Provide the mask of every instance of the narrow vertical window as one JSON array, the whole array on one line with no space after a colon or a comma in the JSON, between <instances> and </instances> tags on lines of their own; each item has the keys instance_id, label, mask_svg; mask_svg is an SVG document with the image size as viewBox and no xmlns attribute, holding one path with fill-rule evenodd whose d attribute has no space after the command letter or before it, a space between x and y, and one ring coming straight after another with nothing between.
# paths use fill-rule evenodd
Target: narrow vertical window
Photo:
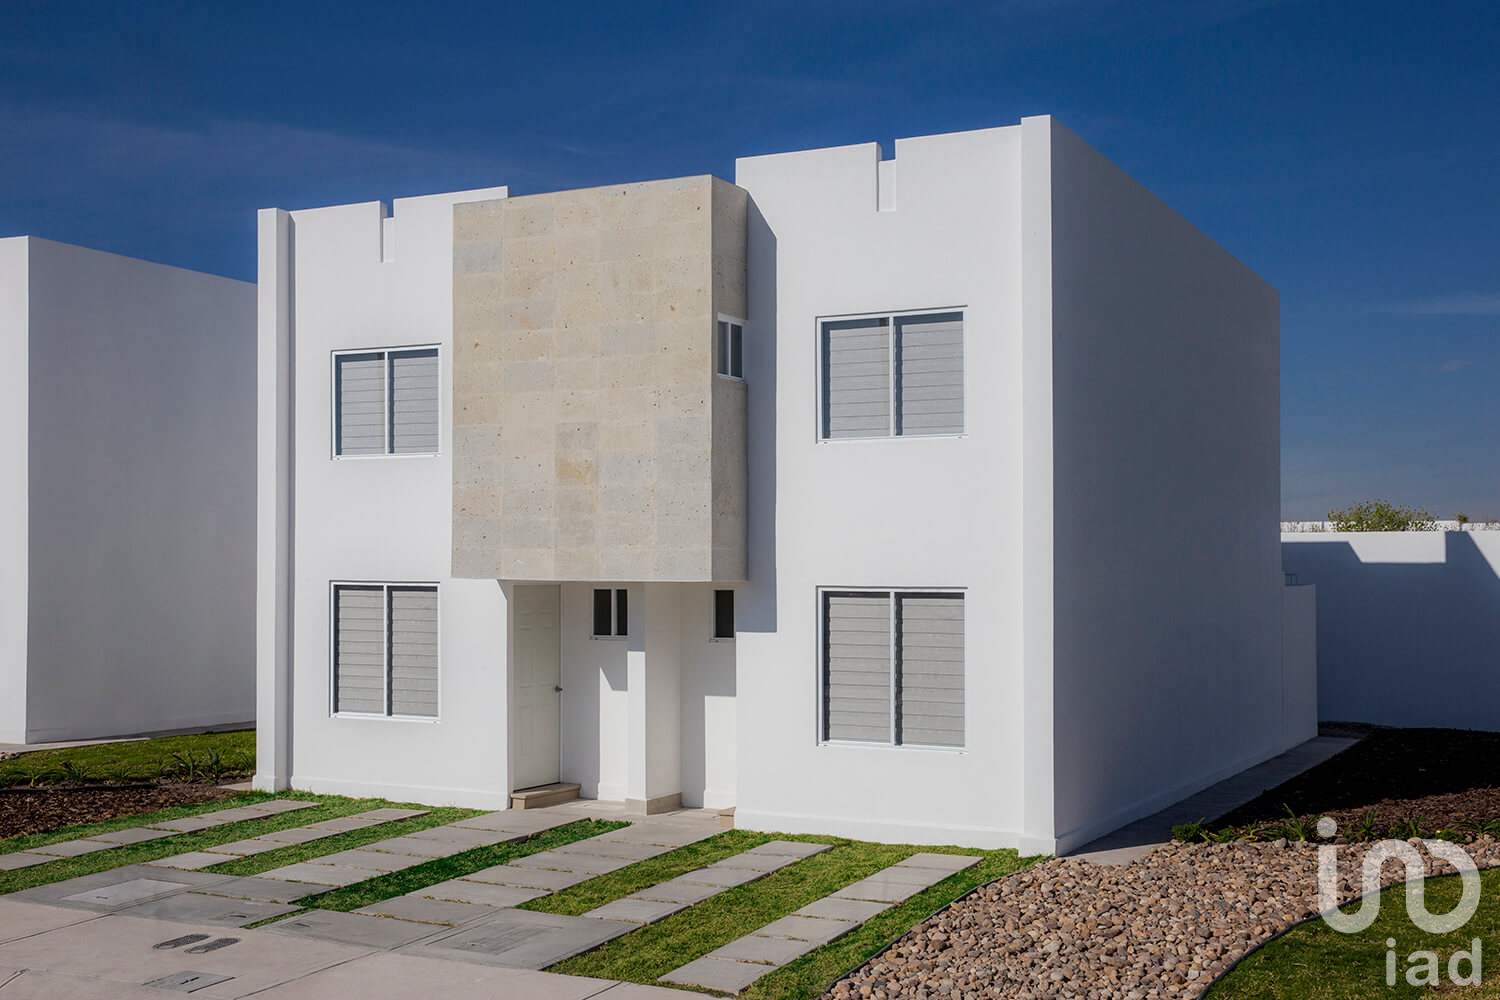
<instances>
[{"instance_id":1,"label":"narrow vertical window","mask_svg":"<svg viewBox=\"0 0 1500 1000\"><path fill-rule=\"evenodd\" d=\"M731 640L735 638L734 590L714 590L714 617L713 638L720 640Z\"/></svg>"},{"instance_id":2,"label":"narrow vertical window","mask_svg":"<svg viewBox=\"0 0 1500 1000\"><path fill-rule=\"evenodd\" d=\"M628 636L628 591L624 588L596 588L593 592L593 638L613 638Z\"/></svg>"},{"instance_id":3,"label":"narrow vertical window","mask_svg":"<svg viewBox=\"0 0 1500 1000\"><path fill-rule=\"evenodd\" d=\"M743 380L743 325L737 322L721 320L717 325L716 350L716 370L719 375Z\"/></svg>"}]
</instances>

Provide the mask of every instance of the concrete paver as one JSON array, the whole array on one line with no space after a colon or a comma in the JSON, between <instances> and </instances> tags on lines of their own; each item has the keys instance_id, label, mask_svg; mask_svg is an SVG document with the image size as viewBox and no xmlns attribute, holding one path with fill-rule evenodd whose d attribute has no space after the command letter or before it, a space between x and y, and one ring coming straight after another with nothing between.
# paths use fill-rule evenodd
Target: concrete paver
<instances>
[{"instance_id":1,"label":"concrete paver","mask_svg":"<svg viewBox=\"0 0 1500 1000\"><path fill-rule=\"evenodd\" d=\"M168 837L176 835L171 831L144 828L131 828L98 835L88 839L119 845L131 845Z\"/></svg>"},{"instance_id":2,"label":"concrete paver","mask_svg":"<svg viewBox=\"0 0 1500 1000\"><path fill-rule=\"evenodd\" d=\"M293 882L255 877L240 876L207 885L195 891L236 898L278 903L286 903L333 889L333 885Z\"/></svg>"},{"instance_id":3,"label":"concrete paver","mask_svg":"<svg viewBox=\"0 0 1500 1000\"><path fill-rule=\"evenodd\" d=\"M587 872L568 872L546 869L518 867L504 863L463 876L465 880L512 886L544 889L555 891L578 884L593 877Z\"/></svg>"},{"instance_id":4,"label":"concrete paver","mask_svg":"<svg viewBox=\"0 0 1500 1000\"><path fill-rule=\"evenodd\" d=\"M28 853L51 856L55 858L62 857L74 857L105 850L111 849L120 845L102 841L79 840L61 842L49 845L31 848Z\"/></svg>"},{"instance_id":5,"label":"concrete paver","mask_svg":"<svg viewBox=\"0 0 1500 1000\"><path fill-rule=\"evenodd\" d=\"M635 898L689 904L700 902L724 891L725 887L686 882L676 878L645 889L631 895Z\"/></svg>"},{"instance_id":6,"label":"concrete paver","mask_svg":"<svg viewBox=\"0 0 1500 1000\"><path fill-rule=\"evenodd\" d=\"M459 929L446 935L407 947L406 952L434 957L445 957L525 969L540 969L595 947L636 929L639 924L511 909L498 909L487 919L473 926Z\"/></svg>"},{"instance_id":7,"label":"concrete paver","mask_svg":"<svg viewBox=\"0 0 1500 1000\"><path fill-rule=\"evenodd\" d=\"M473 849L473 845L468 845L455 842L426 839L418 839L414 835L392 838L369 845L364 849L415 857L425 860L452 856Z\"/></svg>"},{"instance_id":8,"label":"concrete paver","mask_svg":"<svg viewBox=\"0 0 1500 1000\"><path fill-rule=\"evenodd\" d=\"M441 900L409 895L398 896L359 908L353 913L433 925L457 926L473 922L497 911L492 907L464 902Z\"/></svg>"},{"instance_id":9,"label":"concrete paver","mask_svg":"<svg viewBox=\"0 0 1500 1000\"><path fill-rule=\"evenodd\" d=\"M301 862L261 873L260 877L298 883L309 883L341 887L350 885L376 877L381 873L362 868L358 869L339 866Z\"/></svg>"},{"instance_id":10,"label":"concrete paver","mask_svg":"<svg viewBox=\"0 0 1500 1000\"><path fill-rule=\"evenodd\" d=\"M365 948L393 949L427 937L442 929L430 925L360 914L326 910L313 910L266 925L262 929L278 936L312 938Z\"/></svg>"},{"instance_id":11,"label":"concrete paver","mask_svg":"<svg viewBox=\"0 0 1500 1000\"><path fill-rule=\"evenodd\" d=\"M296 911L298 907L286 904L211 895L189 891L133 905L117 912L129 916L158 918L176 921L238 927Z\"/></svg>"},{"instance_id":12,"label":"concrete paver","mask_svg":"<svg viewBox=\"0 0 1500 1000\"><path fill-rule=\"evenodd\" d=\"M786 964L806 953L808 949L808 943L802 940L748 935L710 952L706 957L776 966Z\"/></svg>"},{"instance_id":13,"label":"concrete paver","mask_svg":"<svg viewBox=\"0 0 1500 1000\"><path fill-rule=\"evenodd\" d=\"M195 851L154 860L146 863L154 867L194 871L235 860L232 856L204 851Z\"/></svg>"},{"instance_id":14,"label":"concrete paver","mask_svg":"<svg viewBox=\"0 0 1500 1000\"><path fill-rule=\"evenodd\" d=\"M11 897L0 897L0 943L31 936L63 926L93 919L95 914L78 910L18 901Z\"/></svg>"},{"instance_id":15,"label":"concrete paver","mask_svg":"<svg viewBox=\"0 0 1500 1000\"><path fill-rule=\"evenodd\" d=\"M359 848L337 852L324 856L308 859L308 863L313 864L363 869L384 875L422 862L413 856L387 853L364 848Z\"/></svg>"},{"instance_id":16,"label":"concrete paver","mask_svg":"<svg viewBox=\"0 0 1500 1000\"><path fill-rule=\"evenodd\" d=\"M27 852L16 852L6 855L0 855L0 871L12 871L47 863L58 860L58 857Z\"/></svg>"},{"instance_id":17,"label":"concrete paver","mask_svg":"<svg viewBox=\"0 0 1500 1000\"><path fill-rule=\"evenodd\" d=\"M661 920L685 908L687 904L682 903L625 897L612 901L583 914L583 916L601 919L622 920L640 924L650 924Z\"/></svg>"},{"instance_id":18,"label":"concrete paver","mask_svg":"<svg viewBox=\"0 0 1500 1000\"><path fill-rule=\"evenodd\" d=\"M460 878L440 883L415 891L410 895L419 895L426 898L471 903L494 907L512 907L549 894L549 890L487 883Z\"/></svg>"},{"instance_id":19,"label":"concrete paver","mask_svg":"<svg viewBox=\"0 0 1500 1000\"><path fill-rule=\"evenodd\" d=\"M771 970L772 966L704 957L695 960L661 977L662 981L701 986L726 992L737 993Z\"/></svg>"}]
</instances>

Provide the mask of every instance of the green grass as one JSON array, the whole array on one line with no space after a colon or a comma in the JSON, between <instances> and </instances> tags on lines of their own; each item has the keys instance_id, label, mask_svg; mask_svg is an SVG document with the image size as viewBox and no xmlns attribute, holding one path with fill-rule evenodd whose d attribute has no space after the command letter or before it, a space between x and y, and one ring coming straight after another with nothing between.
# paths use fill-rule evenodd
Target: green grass
<instances>
[{"instance_id":1,"label":"green grass","mask_svg":"<svg viewBox=\"0 0 1500 1000\"><path fill-rule=\"evenodd\" d=\"M620 821L584 820L542 832L523 841L478 848L445 858L436 859L393 873L298 900L298 905L309 908L349 911L524 857L612 831L628 825Z\"/></svg>"},{"instance_id":2,"label":"green grass","mask_svg":"<svg viewBox=\"0 0 1500 1000\"><path fill-rule=\"evenodd\" d=\"M1447 961L1455 950L1469 950L1476 936L1489 948L1500 935L1500 868L1481 872L1482 893L1478 911L1465 927L1445 935L1430 935L1414 926L1407 915L1405 883L1382 891L1380 915L1364 933L1350 935L1335 932L1320 919L1304 923L1250 955L1209 991L1208 1000L1366 1000L1370 997L1413 998L1450 991L1468 998L1500 998L1500 976L1490 971L1481 986L1456 988L1447 982ZM1445 991L1406 982L1407 957L1416 950L1436 951L1443 965ZM1426 880L1426 908L1432 913L1444 913L1456 906L1461 892L1457 876ZM1386 986L1386 940L1396 939L1397 984ZM1484 958L1492 964L1497 957L1485 953ZM1356 903L1343 909L1358 909Z\"/></svg>"},{"instance_id":3,"label":"green grass","mask_svg":"<svg viewBox=\"0 0 1500 1000\"><path fill-rule=\"evenodd\" d=\"M594 950L557 964L548 971L655 984L660 976L839 889L920 851L982 855L981 864L947 879L878 916L840 941L831 943L756 982L742 996L781 999L816 997L835 979L906 932L910 927L977 885L1023 869L1039 859L1020 859L1014 851L982 852L960 848L878 844L807 835L776 835L763 838L834 844L828 852L805 859L755 882L736 887ZM737 842L724 833L701 845L748 843L757 836L736 832L747 839ZM674 869L673 852L656 860ZM567 913L579 903L558 900Z\"/></svg>"},{"instance_id":4,"label":"green grass","mask_svg":"<svg viewBox=\"0 0 1500 1000\"><path fill-rule=\"evenodd\" d=\"M394 803L381 799L355 799L290 792L277 795L249 794L231 799L171 808L97 823L75 825L44 833L0 842L0 854L160 822L168 819L225 809L271 798L286 798L320 802L318 806L142 843L59 860L11 872L0 873L0 895L94 873L145 862L382 807L425 808L419 805ZM256 874L272 867L431 826L482 814L477 810L440 809L428 816L380 825L214 867L212 871L234 874ZM265 859L287 856L294 851L302 855L286 861L260 865Z\"/></svg>"},{"instance_id":5,"label":"green grass","mask_svg":"<svg viewBox=\"0 0 1500 1000\"><path fill-rule=\"evenodd\" d=\"M151 781L173 776L174 753L186 758L190 752L200 766L213 753L234 773L248 773L255 765L255 734L253 730L195 734L31 752L0 762L0 788L12 785L74 783L63 771L65 765L71 765L75 775L84 775L86 780L125 783Z\"/></svg>"}]
</instances>

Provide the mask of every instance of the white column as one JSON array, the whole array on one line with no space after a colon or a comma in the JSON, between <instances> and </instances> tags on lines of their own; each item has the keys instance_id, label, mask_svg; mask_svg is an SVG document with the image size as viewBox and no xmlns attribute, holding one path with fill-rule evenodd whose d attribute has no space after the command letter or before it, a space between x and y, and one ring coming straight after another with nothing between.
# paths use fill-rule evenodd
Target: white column
<instances>
[{"instance_id":1,"label":"white column","mask_svg":"<svg viewBox=\"0 0 1500 1000\"><path fill-rule=\"evenodd\" d=\"M256 629L257 713L257 770L253 787L267 791L282 791L290 786L292 739L291 722L293 517L294 513L292 259L292 225L289 213L276 208L258 212L257 483Z\"/></svg>"},{"instance_id":2,"label":"white column","mask_svg":"<svg viewBox=\"0 0 1500 1000\"><path fill-rule=\"evenodd\" d=\"M681 803L681 587L677 584L649 583L630 588L630 630L627 658L627 682L629 705L629 769L626 804L627 812L650 814L678 808Z\"/></svg>"}]
</instances>

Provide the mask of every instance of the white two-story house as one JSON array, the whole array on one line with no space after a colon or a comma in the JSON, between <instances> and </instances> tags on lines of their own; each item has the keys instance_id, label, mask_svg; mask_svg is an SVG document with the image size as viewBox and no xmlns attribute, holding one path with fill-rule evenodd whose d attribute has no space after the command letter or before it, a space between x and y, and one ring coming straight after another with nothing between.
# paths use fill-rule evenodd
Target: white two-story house
<instances>
[{"instance_id":1,"label":"white two-story house","mask_svg":"<svg viewBox=\"0 0 1500 1000\"><path fill-rule=\"evenodd\" d=\"M258 587L260 785L500 808L519 790L562 783L644 814L687 805L734 810L737 826L894 840L1066 850L1315 735L1315 713L1283 666L1279 509L1279 326L1277 292L1054 120L1041 116L1007 127L897 141L889 160L872 144L739 159L734 183L703 176L518 197L501 188L260 216Z\"/></svg>"}]
</instances>

